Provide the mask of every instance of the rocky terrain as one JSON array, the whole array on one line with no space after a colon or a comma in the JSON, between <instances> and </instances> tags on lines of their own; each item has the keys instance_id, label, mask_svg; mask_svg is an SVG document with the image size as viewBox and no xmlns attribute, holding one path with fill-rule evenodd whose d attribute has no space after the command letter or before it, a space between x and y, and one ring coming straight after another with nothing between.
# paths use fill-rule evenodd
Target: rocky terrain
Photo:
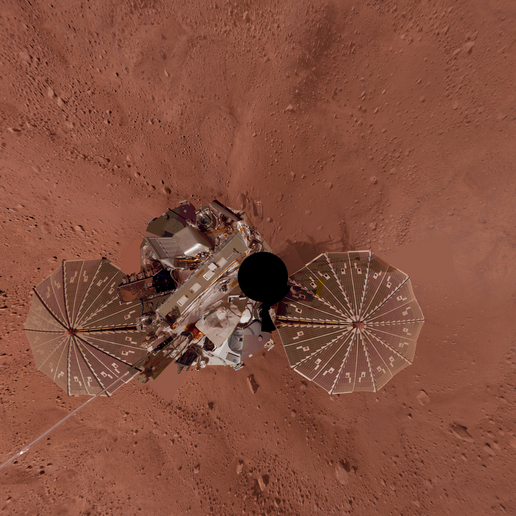
<instances>
[{"instance_id":1,"label":"rocky terrain","mask_svg":"<svg viewBox=\"0 0 516 516\"><path fill-rule=\"evenodd\" d=\"M65 259L107 257L128 272L134 271L135 250L149 220L186 198L198 207L213 199L247 212L292 274L323 251L369 249L409 274L426 319L413 362L379 392L334 397L290 370L277 332L273 349L252 358L241 371L213 368L187 373L171 401L134 381L111 397L97 400L0 473L0 513L8 515L97 516L106 515L375 515L516 514L516 355L515 312L516 76L516 4L509 0L272 1L54 0L50 2L1 0L0 19L0 463L86 400L68 395L37 370L22 326L31 303L31 290Z\"/></svg>"}]
</instances>

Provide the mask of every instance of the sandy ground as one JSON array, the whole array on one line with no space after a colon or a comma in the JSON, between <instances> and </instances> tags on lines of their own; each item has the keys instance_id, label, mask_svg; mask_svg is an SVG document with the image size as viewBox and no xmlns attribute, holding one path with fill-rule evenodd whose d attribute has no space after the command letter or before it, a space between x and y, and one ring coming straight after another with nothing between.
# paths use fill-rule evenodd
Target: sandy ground
<instances>
[{"instance_id":1,"label":"sandy ground","mask_svg":"<svg viewBox=\"0 0 516 516\"><path fill-rule=\"evenodd\" d=\"M210 368L189 374L171 403L134 381L109 399L99 399L0 474L0 513L8 515L332 515L516 514L516 376L515 311L516 77L516 5L512 0L284 1L162 1L158 0L0 1L0 462L4 460L86 399L68 396L37 370L22 327L30 304L30 291L64 259L106 257L121 265L151 218L189 198L197 207L215 198L234 208L245 208L292 273L323 251L369 249L410 274L426 320L412 364L378 393L333 397L290 370L277 334L274 349L251 359L241 371ZM260 387L253 395L245 380L252 373Z\"/></svg>"}]
</instances>

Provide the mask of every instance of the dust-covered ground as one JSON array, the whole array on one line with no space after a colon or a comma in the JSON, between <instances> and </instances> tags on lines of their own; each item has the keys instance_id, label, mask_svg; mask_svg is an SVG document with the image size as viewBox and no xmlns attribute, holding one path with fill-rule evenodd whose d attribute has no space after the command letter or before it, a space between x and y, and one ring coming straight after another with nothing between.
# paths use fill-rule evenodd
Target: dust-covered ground
<instances>
[{"instance_id":1,"label":"dust-covered ground","mask_svg":"<svg viewBox=\"0 0 516 516\"><path fill-rule=\"evenodd\" d=\"M8 515L339 515L516 514L516 362L515 326L516 60L516 5L512 0L279 1L50 0L0 0L0 463L86 400L68 396L36 368L23 328L32 289L65 259L106 257L121 266L149 220L186 198L198 207L215 198L232 207L245 209L291 273L324 251L370 249L409 274L426 319L412 366L402 371L381 392L332 397L291 370L276 332L274 349L251 359L243 370L209 368L190 374L170 403L135 381L108 398L100 398L0 473L0 513ZM252 373L260 387L253 395L245 379Z\"/></svg>"}]
</instances>

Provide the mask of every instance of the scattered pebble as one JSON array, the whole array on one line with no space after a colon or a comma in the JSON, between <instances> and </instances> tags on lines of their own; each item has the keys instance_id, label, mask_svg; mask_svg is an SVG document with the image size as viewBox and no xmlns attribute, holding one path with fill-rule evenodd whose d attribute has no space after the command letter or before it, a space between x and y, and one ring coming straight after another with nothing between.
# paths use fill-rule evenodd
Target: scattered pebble
<instances>
[{"instance_id":1,"label":"scattered pebble","mask_svg":"<svg viewBox=\"0 0 516 516\"><path fill-rule=\"evenodd\" d=\"M242 471L244 466L244 462L243 460L239 460L236 469L236 474L239 475Z\"/></svg>"},{"instance_id":2,"label":"scattered pebble","mask_svg":"<svg viewBox=\"0 0 516 516\"><path fill-rule=\"evenodd\" d=\"M369 228L372 230L376 230L377 226L377 223L375 222L373 222L369 224Z\"/></svg>"},{"instance_id":3,"label":"scattered pebble","mask_svg":"<svg viewBox=\"0 0 516 516\"><path fill-rule=\"evenodd\" d=\"M421 405L426 405L430 403L430 398L425 391L421 390L417 396L416 397L418 401Z\"/></svg>"},{"instance_id":4,"label":"scattered pebble","mask_svg":"<svg viewBox=\"0 0 516 516\"><path fill-rule=\"evenodd\" d=\"M452 106L455 111L459 106L459 102L458 101L454 101Z\"/></svg>"}]
</instances>

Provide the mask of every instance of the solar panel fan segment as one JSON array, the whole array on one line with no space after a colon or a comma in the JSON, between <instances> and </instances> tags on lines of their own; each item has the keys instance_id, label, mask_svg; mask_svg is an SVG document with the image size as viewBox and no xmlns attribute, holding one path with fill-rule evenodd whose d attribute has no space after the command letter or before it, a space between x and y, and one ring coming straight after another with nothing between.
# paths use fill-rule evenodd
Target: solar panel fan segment
<instances>
[{"instance_id":1,"label":"solar panel fan segment","mask_svg":"<svg viewBox=\"0 0 516 516\"><path fill-rule=\"evenodd\" d=\"M58 269L36 287L32 305L25 324L25 330L34 354L37 367L70 394L95 395L124 375L133 365L146 356L147 352L144 343L146 332L137 330L136 323L141 311L140 302L120 303L117 288L124 274L106 259L65 261Z\"/></svg>"},{"instance_id":2,"label":"solar panel fan segment","mask_svg":"<svg viewBox=\"0 0 516 516\"><path fill-rule=\"evenodd\" d=\"M289 278L293 285L289 293L278 306L279 333L291 367L329 392L338 394L359 391L377 391L399 371L413 362L417 339L424 321L422 312L416 300L408 276L375 256L369 251L354 251L346 253L324 253Z\"/></svg>"}]
</instances>

